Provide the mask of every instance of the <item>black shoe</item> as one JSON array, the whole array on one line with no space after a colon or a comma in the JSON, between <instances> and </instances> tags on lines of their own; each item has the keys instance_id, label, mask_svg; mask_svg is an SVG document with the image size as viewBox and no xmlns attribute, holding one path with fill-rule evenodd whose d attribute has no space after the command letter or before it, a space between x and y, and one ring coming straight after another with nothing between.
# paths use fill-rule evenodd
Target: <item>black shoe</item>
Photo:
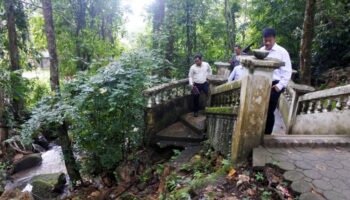
<instances>
[{"instance_id":1,"label":"black shoe","mask_svg":"<svg viewBox=\"0 0 350 200\"><path fill-rule=\"evenodd\" d=\"M194 117L198 117L198 112L194 112Z\"/></svg>"}]
</instances>

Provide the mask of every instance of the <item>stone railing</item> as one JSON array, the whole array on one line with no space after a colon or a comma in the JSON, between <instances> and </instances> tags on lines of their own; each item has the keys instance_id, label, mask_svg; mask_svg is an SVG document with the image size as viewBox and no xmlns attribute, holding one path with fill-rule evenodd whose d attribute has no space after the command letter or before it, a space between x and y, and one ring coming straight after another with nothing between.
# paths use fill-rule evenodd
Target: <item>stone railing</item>
<instances>
[{"instance_id":1,"label":"stone railing","mask_svg":"<svg viewBox=\"0 0 350 200\"><path fill-rule=\"evenodd\" d=\"M228 83L215 87L211 92L211 99L210 106L206 108L207 122L207 131L209 140L212 145L216 151L229 158L231 157L231 148L233 129L235 125L237 118L240 102L241 85L241 81L236 81Z\"/></svg>"},{"instance_id":2,"label":"stone railing","mask_svg":"<svg viewBox=\"0 0 350 200\"><path fill-rule=\"evenodd\" d=\"M191 96L191 89L189 86L188 79L182 79L163 84L156 86L144 91L143 94L147 99L147 105L145 109L145 137L147 143L151 143L155 141L153 139L156 134L157 133L168 126L178 121L182 115L192 111L193 105L193 99ZM219 85L224 83L226 79L219 76L213 75L208 77L208 81L211 89ZM200 100L200 108L202 109L211 101L204 96L206 95L201 95Z\"/></svg>"},{"instance_id":3,"label":"stone railing","mask_svg":"<svg viewBox=\"0 0 350 200\"><path fill-rule=\"evenodd\" d=\"M290 129L291 121L297 105L298 97L307 93L315 91L313 87L305 85L297 84L295 83L291 80L285 90L280 97L278 107L283 119L287 129L287 134Z\"/></svg>"},{"instance_id":4,"label":"stone railing","mask_svg":"<svg viewBox=\"0 0 350 200\"><path fill-rule=\"evenodd\" d=\"M188 86L189 84L189 80L187 79L183 79L179 80L173 81L172 82L159 85L144 91L144 96L148 99L147 102L147 108L151 108L160 104L166 103L166 102L179 97L183 97L188 95L190 94L190 90Z\"/></svg>"},{"instance_id":5,"label":"stone railing","mask_svg":"<svg viewBox=\"0 0 350 200\"><path fill-rule=\"evenodd\" d=\"M293 123L291 129L291 134L314 134L318 135L346 134L350 134L350 125L349 121L350 117L350 85L343 86L310 93L303 95L299 97L296 109L293 115Z\"/></svg>"},{"instance_id":6,"label":"stone railing","mask_svg":"<svg viewBox=\"0 0 350 200\"><path fill-rule=\"evenodd\" d=\"M232 160L235 164L246 159L251 153L254 148L262 144L264 133L272 81L272 71L285 63L278 60L268 58L263 60L259 60L251 56L242 56L238 58L243 66L249 70L249 74L239 81L236 81L215 87L210 96L210 106L206 108L207 120L207 133L211 144L215 150Z\"/></svg>"}]
</instances>

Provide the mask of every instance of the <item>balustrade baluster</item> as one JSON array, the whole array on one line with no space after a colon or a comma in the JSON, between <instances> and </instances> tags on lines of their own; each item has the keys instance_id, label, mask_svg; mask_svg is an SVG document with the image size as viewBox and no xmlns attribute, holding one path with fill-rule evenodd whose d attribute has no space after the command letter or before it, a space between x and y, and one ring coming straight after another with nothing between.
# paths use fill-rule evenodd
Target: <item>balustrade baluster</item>
<instances>
[{"instance_id":1,"label":"balustrade baluster","mask_svg":"<svg viewBox=\"0 0 350 200\"><path fill-rule=\"evenodd\" d=\"M160 94L158 93L156 94L155 95L155 105L161 104L160 103Z\"/></svg>"},{"instance_id":2,"label":"balustrade baluster","mask_svg":"<svg viewBox=\"0 0 350 200\"><path fill-rule=\"evenodd\" d=\"M318 113L322 112L322 100L318 100L316 104L315 114L316 113Z\"/></svg>"},{"instance_id":3,"label":"balustrade baluster","mask_svg":"<svg viewBox=\"0 0 350 200\"><path fill-rule=\"evenodd\" d=\"M313 113L314 109L314 103L315 102L311 101L310 100L308 109L307 114L309 114Z\"/></svg>"},{"instance_id":4,"label":"balustrade baluster","mask_svg":"<svg viewBox=\"0 0 350 200\"><path fill-rule=\"evenodd\" d=\"M341 97L339 97L335 99L336 103L335 109L333 110L337 111L340 111L342 108L342 101Z\"/></svg>"},{"instance_id":5,"label":"balustrade baluster","mask_svg":"<svg viewBox=\"0 0 350 200\"><path fill-rule=\"evenodd\" d=\"M232 106L230 107L234 106L234 99L235 97L233 92L230 96L230 101L229 106Z\"/></svg>"},{"instance_id":6,"label":"balustrade baluster","mask_svg":"<svg viewBox=\"0 0 350 200\"><path fill-rule=\"evenodd\" d=\"M149 97L148 98L147 103L147 107L150 108L151 108L153 104L152 100L152 96L151 96Z\"/></svg>"},{"instance_id":7,"label":"balustrade baluster","mask_svg":"<svg viewBox=\"0 0 350 200\"><path fill-rule=\"evenodd\" d=\"M306 111L306 102L304 101L302 102L301 103L301 108L299 113L302 114L306 114L305 109Z\"/></svg>"},{"instance_id":8,"label":"balustrade baluster","mask_svg":"<svg viewBox=\"0 0 350 200\"><path fill-rule=\"evenodd\" d=\"M332 102L331 99L327 99L326 102L325 106L324 107L323 112L327 112L331 111L332 106Z\"/></svg>"},{"instance_id":9,"label":"balustrade baluster","mask_svg":"<svg viewBox=\"0 0 350 200\"><path fill-rule=\"evenodd\" d=\"M165 102L169 100L168 95L168 90L164 90L162 93L162 98L163 102Z\"/></svg>"}]
</instances>

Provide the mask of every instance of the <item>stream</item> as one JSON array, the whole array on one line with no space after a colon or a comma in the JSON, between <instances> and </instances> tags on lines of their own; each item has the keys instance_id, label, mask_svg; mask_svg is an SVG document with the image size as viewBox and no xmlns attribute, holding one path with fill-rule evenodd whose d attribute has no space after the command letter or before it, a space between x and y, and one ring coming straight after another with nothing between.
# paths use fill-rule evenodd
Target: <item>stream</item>
<instances>
[{"instance_id":1,"label":"stream","mask_svg":"<svg viewBox=\"0 0 350 200\"><path fill-rule=\"evenodd\" d=\"M5 189L5 190L9 190L17 188L22 189L24 188L31 179L32 177L43 174L62 173L63 173L67 174L65 163L64 163L62 150L60 146L53 146L51 149L41 154L42 160L42 161L41 165L13 174L11 177L12 180L7 183Z\"/></svg>"}]
</instances>

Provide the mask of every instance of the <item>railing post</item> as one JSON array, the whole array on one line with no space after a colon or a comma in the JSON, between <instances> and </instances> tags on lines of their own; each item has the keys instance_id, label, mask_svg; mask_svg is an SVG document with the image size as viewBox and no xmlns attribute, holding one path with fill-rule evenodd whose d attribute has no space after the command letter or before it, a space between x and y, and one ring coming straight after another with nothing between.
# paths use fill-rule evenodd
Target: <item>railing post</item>
<instances>
[{"instance_id":1,"label":"railing post","mask_svg":"<svg viewBox=\"0 0 350 200\"><path fill-rule=\"evenodd\" d=\"M249 75L242 79L241 93L240 98L241 104L240 106L232 140L231 158L234 163L245 160L249 156L253 149L261 144L264 134L270 96L272 81L272 73L274 69L284 65L280 60L268 58L260 61L252 56L242 56L238 58L244 67L249 69Z\"/></svg>"},{"instance_id":2,"label":"railing post","mask_svg":"<svg viewBox=\"0 0 350 200\"><path fill-rule=\"evenodd\" d=\"M295 119L298 103L298 98L303 95L307 93L315 91L315 88L312 87L307 85L295 84L293 81L291 85L290 83L290 88L294 90L294 95L293 95L291 103L287 120L286 124L287 130L287 134L290 134L291 132L291 128L293 123L294 117Z\"/></svg>"}]
</instances>

